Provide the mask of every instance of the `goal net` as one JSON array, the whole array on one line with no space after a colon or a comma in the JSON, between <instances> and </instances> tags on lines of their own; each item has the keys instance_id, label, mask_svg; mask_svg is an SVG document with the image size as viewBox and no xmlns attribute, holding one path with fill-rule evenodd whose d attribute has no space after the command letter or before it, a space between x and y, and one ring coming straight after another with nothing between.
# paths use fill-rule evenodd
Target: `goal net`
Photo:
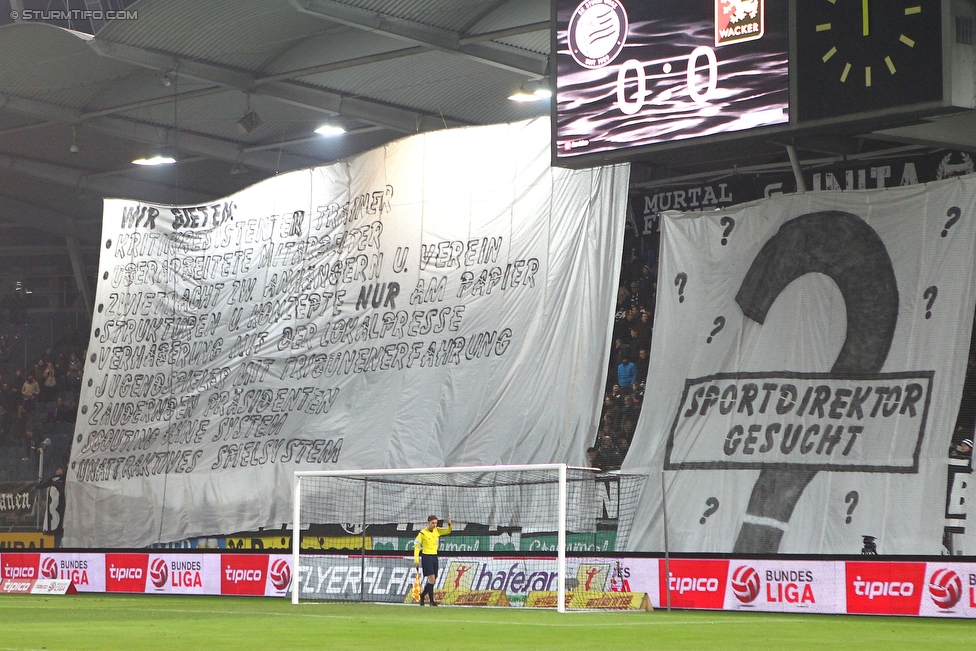
<instances>
[{"instance_id":1,"label":"goal net","mask_svg":"<svg viewBox=\"0 0 976 651\"><path fill-rule=\"evenodd\" d=\"M349 601L417 603L417 571L414 566L414 542L430 515L437 516L443 529L452 521L451 533L440 536L434 596L438 604L558 608L560 612L577 609L646 609L646 600L622 590L623 582L612 553L626 549L627 536L642 477L599 474L591 469L570 468L559 463L517 466L453 467L402 470L317 471L295 472L293 558L292 601Z\"/></svg>"}]
</instances>

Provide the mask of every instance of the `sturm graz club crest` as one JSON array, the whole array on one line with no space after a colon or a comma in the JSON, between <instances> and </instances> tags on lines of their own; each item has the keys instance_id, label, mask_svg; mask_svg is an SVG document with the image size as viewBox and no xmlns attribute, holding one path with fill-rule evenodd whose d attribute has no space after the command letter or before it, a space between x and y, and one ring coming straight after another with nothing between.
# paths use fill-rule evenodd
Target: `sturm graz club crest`
<instances>
[{"instance_id":1,"label":"sturm graz club crest","mask_svg":"<svg viewBox=\"0 0 976 651\"><path fill-rule=\"evenodd\" d=\"M568 29L568 43L573 59L583 67L594 69L604 67L613 61L622 49L627 37L628 21L626 12L619 0L584 0L573 13L570 19Z\"/></svg>"}]
</instances>

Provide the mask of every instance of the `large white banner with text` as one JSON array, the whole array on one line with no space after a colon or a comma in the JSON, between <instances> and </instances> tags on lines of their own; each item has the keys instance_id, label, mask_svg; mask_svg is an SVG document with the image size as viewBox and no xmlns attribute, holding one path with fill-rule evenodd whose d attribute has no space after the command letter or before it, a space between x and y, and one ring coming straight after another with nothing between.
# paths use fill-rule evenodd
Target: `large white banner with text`
<instances>
[{"instance_id":1,"label":"large white banner with text","mask_svg":"<svg viewBox=\"0 0 976 651\"><path fill-rule=\"evenodd\" d=\"M931 184L875 191L789 195L712 213L672 214L663 219L660 282L645 406L624 470L649 473L630 541L635 550L663 550L665 513L672 552L825 553L937 554L941 551L946 501L947 451L959 408L969 349L974 307L973 254L976 237L976 179L970 176Z\"/></svg>"},{"instance_id":2,"label":"large white banner with text","mask_svg":"<svg viewBox=\"0 0 976 651\"><path fill-rule=\"evenodd\" d=\"M564 461L581 465L597 424L619 264L629 171L626 165L577 171L550 168L548 119L439 132L410 137L335 165L281 175L205 206L166 207L119 200L106 201L95 314L68 477L64 545L76 547L137 547L195 536L277 526L291 521L291 483L294 470L433 466Z\"/></svg>"}]
</instances>

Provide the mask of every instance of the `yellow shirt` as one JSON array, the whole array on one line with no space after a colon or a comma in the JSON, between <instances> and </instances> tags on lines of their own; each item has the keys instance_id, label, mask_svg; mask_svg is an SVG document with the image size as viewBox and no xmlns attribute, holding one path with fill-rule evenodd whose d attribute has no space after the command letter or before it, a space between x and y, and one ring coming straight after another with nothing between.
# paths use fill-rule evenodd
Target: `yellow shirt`
<instances>
[{"instance_id":1,"label":"yellow shirt","mask_svg":"<svg viewBox=\"0 0 976 651\"><path fill-rule=\"evenodd\" d=\"M426 555L436 555L438 548L438 540L440 536L451 534L452 528L450 525L445 528L437 527L432 531L426 527L420 531L416 538L416 544L414 550L415 563L419 561L419 556L421 552Z\"/></svg>"}]
</instances>

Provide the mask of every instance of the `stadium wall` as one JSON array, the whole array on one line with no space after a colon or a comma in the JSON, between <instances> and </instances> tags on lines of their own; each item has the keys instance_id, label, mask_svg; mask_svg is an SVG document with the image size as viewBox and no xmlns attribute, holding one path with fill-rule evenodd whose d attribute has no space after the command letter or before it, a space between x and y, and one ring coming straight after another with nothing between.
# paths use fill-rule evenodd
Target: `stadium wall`
<instances>
[{"instance_id":1,"label":"stadium wall","mask_svg":"<svg viewBox=\"0 0 976 651\"><path fill-rule=\"evenodd\" d=\"M976 619L976 562L927 561L681 559L600 557L570 559L568 582L595 593L618 592L647 593L654 608L701 609L755 612L892 615ZM227 595L287 597L294 574L290 556L281 554L185 553L109 553L7 552L0 554L1 593L8 582L41 579L70 579L82 593L123 593ZM405 603L412 585L412 570L403 556L368 556L365 565L365 585L362 558L349 555L304 556L315 561L301 576L303 599L333 599L364 592L369 600ZM437 587L448 590L503 590L513 606L524 604L530 591L547 591L547 573L552 571L552 559L537 558L447 556Z\"/></svg>"}]
</instances>

